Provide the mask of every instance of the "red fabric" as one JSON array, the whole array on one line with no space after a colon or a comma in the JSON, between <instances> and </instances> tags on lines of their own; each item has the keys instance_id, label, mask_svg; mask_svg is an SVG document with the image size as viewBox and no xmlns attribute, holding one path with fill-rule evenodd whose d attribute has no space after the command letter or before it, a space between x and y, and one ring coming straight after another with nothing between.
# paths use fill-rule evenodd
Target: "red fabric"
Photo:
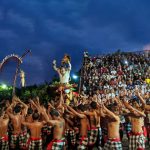
<instances>
[{"instance_id":1,"label":"red fabric","mask_svg":"<svg viewBox=\"0 0 150 150\"><path fill-rule=\"evenodd\" d=\"M113 142L120 142L121 141L120 138L115 138L111 139L107 139Z\"/></svg>"},{"instance_id":2,"label":"red fabric","mask_svg":"<svg viewBox=\"0 0 150 150\"><path fill-rule=\"evenodd\" d=\"M80 137L80 143L81 145L83 140L84 142L84 139L88 137L84 136L81 136L83 137Z\"/></svg>"},{"instance_id":3,"label":"red fabric","mask_svg":"<svg viewBox=\"0 0 150 150\"><path fill-rule=\"evenodd\" d=\"M142 135L143 133L144 132L139 132L135 133L131 132L130 131L129 136L133 135L137 136L138 135Z\"/></svg>"},{"instance_id":4,"label":"red fabric","mask_svg":"<svg viewBox=\"0 0 150 150\"><path fill-rule=\"evenodd\" d=\"M147 136L147 130L145 126L142 127L143 131L143 134L146 138Z\"/></svg>"},{"instance_id":5,"label":"red fabric","mask_svg":"<svg viewBox=\"0 0 150 150\"><path fill-rule=\"evenodd\" d=\"M30 140L33 141L37 141L43 139L41 137L37 138L33 137L30 137Z\"/></svg>"},{"instance_id":6,"label":"red fabric","mask_svg":"<svg viewBox=\"0 0 150 150\"><path fill-rule=\"evenodd\" d=\"M59 142L64 142L64 140L59 140L55 139L53 140L48 144L47 149L47 150L51 150L54 142L61 143Z\"/></svg>"},{"instance_id":7,"label":"red fabric","mask_svg":"<svg viewBox=\"0 0 150 150\"><path fill-rule=\"evenodd\" d=\"M106 143L108 139L108 136L106 135L104 135L104 143Z\"/></svg>"},{"instance_id":8,"label":"red fabric","mask_svg":"<svg viewBox=\"0 0 150 150\"><path fill-rule=\"evenodd\" d=\"M8 141L8 135L6 135L1 138L5 141Z\"/></svg>"},{"instance_id":9,"label":"red fabric","mask_svg":"<svg viewBox=\"0 0 150 150\"><path fill-rule=\"evenodd\" d=\"M43 138L38 138L30 137L27 142L28 146L29 145L31 141L37 141L42 139Z\"/></svg>"},{"instance_id":10,"label":"red fabric","mask_svg":"<svg viewBox=\"0 0 150 150\"><path fill-rule=\"evenodd\" d=\"M95 127L90 127L92 128L88 127L88 130L97 130L97 128Z\"/></svg>"}]
</instances>

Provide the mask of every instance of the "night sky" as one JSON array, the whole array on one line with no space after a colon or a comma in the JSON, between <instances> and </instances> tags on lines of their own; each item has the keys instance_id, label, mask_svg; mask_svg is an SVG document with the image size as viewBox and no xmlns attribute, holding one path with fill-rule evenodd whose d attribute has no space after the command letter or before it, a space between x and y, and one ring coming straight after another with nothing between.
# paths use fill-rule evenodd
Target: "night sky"
<instances>
[{"instance_id":1,"label":"night sky","mask_svg":"<svg viewBox=\"0 0 150 150\"><path fill-rule=\"evenodd\" d=\"M32 55L25 58L24 62L21 66L26 73L26 77L27 85L38 84L46 81L50 81L55 73L52 68L52 60L56 59L59 65L64 53L70 54L72 58L72 66L73 68L72 73L78 71L81 65L83 53L84 49L88 49L89 53L95 54L110 52L120 49L127 51L132 51L144 49L145 47L149 47L150 39L150 0L0 0L0 61L7 55L14 53L21 55L24 51L28 49L32 50ZM0 74L0 83L4 82L11 85L16 63L12 61L8 63Z\"/></svg>"}]
</instances>

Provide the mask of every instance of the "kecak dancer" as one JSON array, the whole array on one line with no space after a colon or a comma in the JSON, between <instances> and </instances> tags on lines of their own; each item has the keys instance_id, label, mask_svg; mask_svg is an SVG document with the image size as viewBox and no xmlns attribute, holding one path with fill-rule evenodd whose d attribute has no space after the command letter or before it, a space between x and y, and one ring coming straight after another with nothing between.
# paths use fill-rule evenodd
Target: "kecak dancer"
<instances>
[{"instance_id":1,"label":"kecak dancer","mask_svg":"<svg viewBox=\"0 0 150 150\"><path fill-rule=\"evenodd\" d=\"M145 148L145 139L143 131L144 120L144 116L145 118L146 116L143 110L142 109L142 108L137 101L133 101L132 103L132 107L128 102L127 100L126 102L126 94L123 94L125 95L120 98L122 99L125 106L130 112L129 116L130 116L132 126L132 130L130 134L129 135L129 150L137 149L138 150L144 150Z\"/></svg>"},{"instance_id":2,"label":"kecak dancer","mask_svg":"<svg viewBox=\"0 0 150 150\"><path fill-rule=\"evenodd\" d=\"M3 150L9 150L9 146L8 135L8 131L7 133L8 130L9 118L5 111L4 110L3 108L0 112L0 149Z\"/></svg>"},{"instance_id":3,"label":"kecak dancer","mask_svg":"<svg viewBox=\"0 0 150 150\"><path fill-rule=\"evenodd\" d=\"M6 109L6 111L8 115L11 120L12 125L13 129L10 139L10 145L11 149L24 149L26 148L27 134L26 129L22 127L22 124L21 123L24 119L27 113L28 107L25 103L24 103L18 98L14 96L12 100L12 102L10 106ZM19 142L19 146L18 144Z\"/></svg>"}]
</instances>

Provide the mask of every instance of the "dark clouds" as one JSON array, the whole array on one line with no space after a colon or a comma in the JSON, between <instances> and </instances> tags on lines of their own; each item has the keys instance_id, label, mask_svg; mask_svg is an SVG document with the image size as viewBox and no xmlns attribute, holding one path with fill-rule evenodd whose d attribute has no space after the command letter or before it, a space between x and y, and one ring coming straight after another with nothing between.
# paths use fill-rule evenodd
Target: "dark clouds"
<instances>
[{"instance_id":1,"label":"dark clouds","mask_svg":"<svg viewBox=\"0 0 150 150\"><path fill-rule=\"evenodd\" d=\"M55 72L52 70L51 65L52 60L56 58L59 63L64 53L69 53L72 57L73 71L77 71L80 66L84 49L89 49L90 52L94 54L106 52L111 52L119 48L126 50L131 50L142 49L145 45L149 44L150 26L150 19L149 21L150 11L149 7L150 1L146 0L145 1L137 0L114 0L116 1L108 0L29 0L31 1L23 0L0 0L0 60L5 56L11 53L16 53L20 55L27 49L32 49L32 57L28 56L25 60L22 66L26 73L28 84L40 83L46 80L49 81ZM12 68L9 63L0 76L0 81L11 81L13 72Z\"/></svg>"}]
</instances>

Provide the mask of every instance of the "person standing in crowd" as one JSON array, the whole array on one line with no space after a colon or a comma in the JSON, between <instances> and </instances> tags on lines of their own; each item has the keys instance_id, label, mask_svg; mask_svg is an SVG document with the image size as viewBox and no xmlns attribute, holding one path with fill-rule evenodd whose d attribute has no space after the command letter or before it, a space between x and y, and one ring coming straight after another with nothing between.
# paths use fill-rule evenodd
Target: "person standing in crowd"
<instances>
[{"instance_id":1,"label":"person standing in crowd","mask_svg":"<svg viewBox=\"0 0 150 150\"><path fill-rule=\"evenodd\" d=\"M22 124L31 130L30 131L31 134L27 142L28 146L28 149L31 150L41 150L42 148L42 141L41 134L41 130L45 123L42 121L43 122L39 121L40 117L40 114L38 112L34 112L32 115L33 122L29 123L30 122L24 122L23 120Z\"/></svg>"},{"instance_id":2,"label":"person standing in crowd","mask_svg":"<svg viewBox=\"0 0 150 150\"><path fill-rule=\"evenodd\" d=\"M129 135L129 150L138 149L145 149L145 138L143 132L143 123L145 115L143 111L141 110L140 109L139 104L137 102L133 102L136 104L132 105L135 107L133 107L126 101L125 100L125 96L123 99L124 104L129 111L131 112L130 116L131 118L132 130L130 134Z\"/></svg>"},{"instance_id":3,"label":"person standing in crowd","mask_svg":"<svg viewBox=\"0 0 150 150\"><path fill-rule=\"evenodd\" d=\"M97 140L98 134L98 128L96 127L97 125L98 120L98 116L96 111L97 107L97 103L94 101L93 100L90 104L90 108L89 111L84 112L85 116L86 114L88 118L89 116L89 121L90 125L88 129L88 144L90 149L92 149L94 147Z\"/></svg>"},{"instance_id":4,"label":"person standing in crowd","mask_svg":"<svg viewBox=\"0 0 150 150\"><path fill-rule=\"evenodd\" d=\"M78 112L74 110L74 109L69 106L66 107L75 115L80 118L80 132L79 139L78 148L76 149L82 150L86 150L88 145L88 132L89 122L87 116L82 112L86 111L84 105L80 104L77 109L78 109Z\"/></svg>"},{"instance_id":5,"label":"person standing in crowd","mask_svg":"<svg viewBox=\"0 0 150 150\"><path fill-rule=\"evenodd\" d=\"M11 136L10 143L10 147L13 149L20 149L18 148L22 149L26 148L27 134L27 133L26 129L23 128L21 123L22 121L23 120L24 120L27 113L28 106L24 103L18 98L17 97L13 97L11 105L8 107L6 111L11 120L12 125L13 129Z\"/></svg>"},{"instance_id":6,"label":"person standing in crowd","mask_svg":"<svg viewBox=\"0 0 150 150\"><path fill-rule=\"evenodd\" d=\"M108 120L108 139L104 146L104 150L108 150L110 149L114 150L112 149L122 150L122 144L120 138L119 130L120 120L118 112L112 104L110 109L110 106L108 110L103 104L103 108L106 114L107 114Z\"/></svg>"},{"instance_id":7,"label":"person standing in crowd","mask_svg":"<svg viewBox=\"0 0 150 150\"><path fill-rule=\"evenodd\" d=\"M9 150L9 143L8 134L8 130L9 118L5 111L4 110L3 108L0 113L0 149L3 150Z\"/></svg>"}]
</instances>

